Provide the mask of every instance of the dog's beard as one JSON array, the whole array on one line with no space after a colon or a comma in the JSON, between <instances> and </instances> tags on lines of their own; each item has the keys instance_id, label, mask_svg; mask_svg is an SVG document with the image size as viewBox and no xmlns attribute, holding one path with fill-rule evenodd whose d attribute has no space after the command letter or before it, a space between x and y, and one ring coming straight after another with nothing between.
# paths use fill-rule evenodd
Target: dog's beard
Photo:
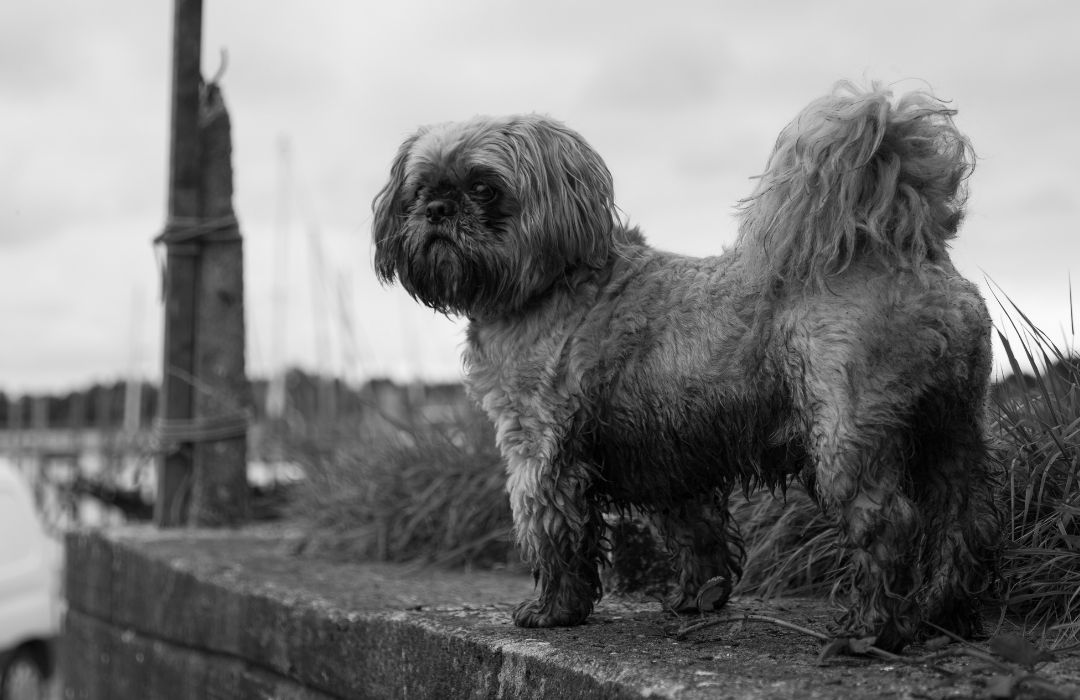
<instances>
[{"instance_id":1,"label":"dog's beard","mask_svg":"<svg viewBox=\"0 0 1080 700\"><path fill-rule=\"evenodd\" d=\"M410 221L401 228L402 243L395 266L402 285L415 299L436 311L474 316L497 313L506 306L509 297L517 298L520 291L509 286L520 279L510 244L497 238L486 228Z\"/></svg>"}]
</instances>

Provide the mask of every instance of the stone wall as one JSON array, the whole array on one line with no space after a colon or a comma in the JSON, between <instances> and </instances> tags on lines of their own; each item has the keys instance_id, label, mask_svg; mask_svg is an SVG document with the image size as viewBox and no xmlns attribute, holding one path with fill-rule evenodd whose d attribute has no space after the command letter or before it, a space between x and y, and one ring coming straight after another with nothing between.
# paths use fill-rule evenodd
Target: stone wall
<instances>
[{"instance_id":1,"label":"stone wall","mask_svg":"<svg viewBox=\"0 0 1080 700\"><path fill-rule=\"evenodd\" d=\"M60 655L66 697L75 700L201 700L205 698L287 698L296 700L382 698L608 698L641 697L622 685L577 669L568 670L508 636L510 602L532 594L531 577L492 572L466 573L441 572L437 578L398 566L342 564L301 560L289 555L289 534L270 529L220 532L153 529L149 526L72 534L67 538L69 605ZM488 620L496 634L457 626L466 608L472 622Z\"/></svg>"}]
</instances>

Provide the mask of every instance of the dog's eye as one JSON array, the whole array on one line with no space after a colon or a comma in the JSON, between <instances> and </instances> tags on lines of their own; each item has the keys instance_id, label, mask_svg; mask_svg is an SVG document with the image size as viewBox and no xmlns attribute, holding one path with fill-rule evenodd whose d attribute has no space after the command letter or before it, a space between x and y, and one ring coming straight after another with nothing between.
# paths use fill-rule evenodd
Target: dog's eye
<instances>
[{"instance_id":1,"label":"dog's eye","mask_svg":"<svg viewBox=\"0 0 1080 700\"><path fill-rule=\"evenodd\" d=\"M482 182L477 182L471 186L470 193L473 198L482 203L492 202L496 197L498 193L494 189Z\"/></svg>"}]
</instances>

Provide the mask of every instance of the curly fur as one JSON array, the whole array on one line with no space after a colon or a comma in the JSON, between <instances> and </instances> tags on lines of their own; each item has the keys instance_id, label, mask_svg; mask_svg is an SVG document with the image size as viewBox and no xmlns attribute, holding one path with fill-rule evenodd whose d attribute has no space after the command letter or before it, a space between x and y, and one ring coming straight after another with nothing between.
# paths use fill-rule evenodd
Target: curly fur
<instances>
[{"instance_id":1,"label":"curly fur","mask_svg":"<svg viewBox=\"0 0 1080 700\"><path fill-rule=\"evenodd\" d=\"M972 146L950 119L956 113L925 92L913 92L892 103L890 92L875 84L869 92L862 92L850 82L839 82L831 93L813 102L782 132L755 191L742 204L741 245L763 252L775 278L785 284L801 282L818 285L829 275L840 273L857 257L874 256L887 267L918 271L923 262L934 262L946 255L945 243L956 234L962 220L966 194L964 184L973 167Z\"/></svg>"},{"instance_id":2,"label":"curly fur","mask_svg":"<svg viewBox=\"0 0 1080 700\"><path fill-rule=\"evenodd\" d=\"M856 585L848 613L838 621L848 634L877 635L880 646L899 648L919 635L926 620L965 634L976 624L978 600L992 585L1001 530L985 430L984 406L990 369L990 321L979 291L952 267L945 244L960 224L970 147L949 120L952 113L926 93L893 100L877 85L862 93L846 83L807 108L783 133L755 192L744 202L737 244L718 257L696 258L655 250L638 231L617 224L611 178L601 159L577 134L544 115L488 118L424 128L405 142L374 205L375 266L384 282L398 280L422 304L471 318L464 358L469 390L495 423L521 555L534 568L541 594L515 609L514 622L527 627L582 623L600 597L606 511L632 509L650 516L672 554L680 581L669 602L678 609L693 608L701 584L720 576L732 582L742 573L743 545L725 504L735 484L777 486L802 477L856 552Z\"/></svg>"}]
</instances>

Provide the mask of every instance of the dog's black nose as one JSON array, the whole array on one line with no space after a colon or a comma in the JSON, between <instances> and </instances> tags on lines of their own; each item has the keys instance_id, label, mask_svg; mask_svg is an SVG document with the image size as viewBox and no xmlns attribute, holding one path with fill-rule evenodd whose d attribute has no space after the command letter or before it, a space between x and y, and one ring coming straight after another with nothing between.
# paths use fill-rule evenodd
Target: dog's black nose
<instances>
[{"instance_id":1,"label":"dog's black nose","mask_svg":"<svg viewBox=\"0 0 1080 700\"><path fill-rule=\"evenodd\" d=\"M450 200L438 199L429 203L426 208L426 217L429 222L435 223L454 214L456 210L454 203Z\"/></svg>"}]
</instances>

